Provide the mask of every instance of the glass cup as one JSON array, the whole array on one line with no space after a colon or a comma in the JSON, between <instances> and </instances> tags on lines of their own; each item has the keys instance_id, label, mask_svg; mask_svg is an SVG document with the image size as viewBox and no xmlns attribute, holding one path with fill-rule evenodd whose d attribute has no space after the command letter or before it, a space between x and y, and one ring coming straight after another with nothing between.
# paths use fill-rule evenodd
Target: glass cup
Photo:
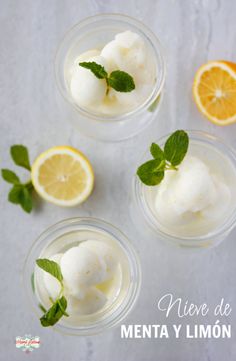
<instances>
[{"instance_id":1,"label":"glass cup","mask_svg":"<svg viewBox=\"0 0 236 361\"><path fill-rule=\"evenodd\" d=\"M155 187L147 187L139 180L138 176L134 176L133 183L131 213L132 218L136 225L141 225L146 228L146 232L150 232L150 237L155 237L161 240L167 241L171 244L181 247L188 248L209 248L218 244L226 238L236 224L236 190L235 186L236 182L236 151L222 140L212 135L199 131L187 131L190 139L188 154L195 155L204 161L211 164L215 167L220 166L222 172L227 178L231 193L231 204L229 208L229 212L211 229L207 229L207 225L201 230L197 230L196 234L185 234L184 229L179 233L169 227L156 217L154 205ZM149 149L140 160L137 167L151 158ZM170 134L156 141L162 148Z\"/></svg>"},{"instance_id":2,"label":"glass cup","mask_svg":"<svg viewBox=\"0 0 236 361\"><path fill-rule=\"evenodd\" d=\"M160 43L156 36L143 24L139 21L128 16L116 14L102 14L90 17L80 22L67 32L56 53L55 66L56 81L60 92L68 103L70 103L75 111L69 115L73 123L81 132L88 136L105 141L118 141L129 138L142 131L155 118L160 105L161 95L165 78L165 64ZM156 71L156 75L152 91L146 100L133 110L119 115L107 115L94 113L83 108L78 105L71 96L66 74L78 56L89 49L101 48L107 43L114 39L115 34L126 30L130 30L140 35L145 42L147 47L155 63Z\"/></svg>"},{"instance_id":3,"label":"glass cup","mask_svg":"<svg viewBox=\"0 0 236 361\"><path fill-rule=\"evenodd\" d=\"M41 258L47 258L57 253L62 252L73 246L77 245L82 241L89 239L101 240L105 241L109 239L113 244L117 252L123 256L119 258L119 266L121 269L121 279L119 285L119 289L116 293L116 297L109 302L100 310L92 314L79 316L75 320L68 323L69 318L63 317L53 328L65 334L81 336L86 335L96 334L119 324L130 312L133 308L139 294L141 282L141 272L139 259L133 246L124 234L114 226L104 221L92 218L73 218L59 222L52 226L42 233L34 243L29 251L24 265L23 276L23 282L27 299L35 314L40 318L43 313L41 310L42 300L40 295L44 286L42 281L40 283L39 269L36 265L36 259Z\"/></svg>"}]
</instances>

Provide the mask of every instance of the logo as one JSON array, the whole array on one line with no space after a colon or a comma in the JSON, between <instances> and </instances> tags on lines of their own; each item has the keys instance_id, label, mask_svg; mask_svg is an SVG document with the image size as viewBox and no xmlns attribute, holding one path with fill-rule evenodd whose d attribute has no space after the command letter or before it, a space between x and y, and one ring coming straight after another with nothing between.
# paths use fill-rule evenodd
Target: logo
<instances>
[{"instance_id":1,"label":"logo","mask_svg":"<svg viewBox=\"0 0 236 361\"><path fill-rule=\"evenodd\" d=\"M32 352L35 348L36 349L40 347L40 337L38 336L25 335L24 337L18 336L16 338L15 345L16 343L16 348L18 348L22 350L23 352L28 353Z\"/></svg>"}]
</instances>

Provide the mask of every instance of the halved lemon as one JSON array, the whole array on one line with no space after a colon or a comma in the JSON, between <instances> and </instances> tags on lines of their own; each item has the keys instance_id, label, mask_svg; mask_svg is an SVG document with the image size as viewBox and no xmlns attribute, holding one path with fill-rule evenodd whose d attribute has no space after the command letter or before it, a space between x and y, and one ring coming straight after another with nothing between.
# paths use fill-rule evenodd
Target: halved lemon
<instances>
[{"instance_id":1,"label":"halved lemon","mask_svg":"<svg viewBox=\"0 0 236 361\"><path fill-rule=\"evenodd\" d=\"M49 149L41 154L33 163L31 175L33 185L35 189L41 197L48 201L60 206L74 206L81 203L86 200L92 191L94 183L94 175L92 167L89 161L81 152L74 148L67 146L57 146Z\"/></svg>"},{"instance_id":2,"label":"halved lemon","mask_svg":"<svg viewBox=\"0 0 236 361\"><path fill-rule=\"evenodd\" d=\"M209 120L218 125L227 125L236 122L236 64L225 61L211 61L201 66L195 76L193 87L194 98L199 109Z\"/></svg>"}]
</instances>

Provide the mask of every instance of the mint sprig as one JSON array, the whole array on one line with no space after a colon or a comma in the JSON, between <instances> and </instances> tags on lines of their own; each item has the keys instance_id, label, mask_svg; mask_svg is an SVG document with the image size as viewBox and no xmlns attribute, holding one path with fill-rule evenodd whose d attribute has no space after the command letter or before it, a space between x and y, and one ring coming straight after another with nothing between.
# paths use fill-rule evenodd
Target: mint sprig
<instances>
[{"instance_id":1,"label":"mint sprig","mask_svg":"<svg viewBox=\"0 0 236 361\"><path fill-rule=\"evenodd\" d=\"M106 94L108 94L109 90L109 88L112 88L119 92L130 92L135 89L135 84L133 79L131 75L130 75L126 72L118 70L116 70L110 73L110 76L108 73L102 65L98 64L95 62L80 62L79 65L80 66L90 70L98 79L105 79L107 84L107 90Z\"/></svg>"},{"instance_id":2,"label":"mint sprig","mask_svg":"<svg viewBox=\"0 0 236 361\"><path fill-rule=\"evenodd\" d=\"M188 135L185 131L181 130L177 130L166 140L163 151L158 144L152 143L150 150L151 154L154 159L146 162L140 166L137 170L137 174L140 179L145 185L152 186L158 185L164 179L165 171L168 170L178 170L177 166L182 162L188 150L189 143L189 139Z\"/></svg>"},{"instance_id":3,"label":"mint sprig","mask_svg":"<svg viewBox=\"0 0 236 361\"><path fill-rule=\"evenodd\" d=\"M67 317L69 316L66 311L67 305L67 301L64 295L63 294L64 291L63 278L61 270L60 265L53 261L48 259L37 259L36 262L38 266L46 272L47 272L57 279L60 283L61 287L61 289L57 298L55 301L52 300L53 303L49 310L45 311L44 315L40 318L41 325L44 327L52 326L58 322L61 318L63 315Z\"/></svg>"},{"instance_id":4,"label":"mint sprig","mask_svg":"<svg viewBox=\"0 0 236 361\"><path fill-rule=\"evenodd\" d=\"M5 181L13 185L11 189L8 194L8 201L14 204L20 205L25 212L29 213L32 211L33 205L32 195L33 187L31 180L25 183L21 182L17 174L11 170L7 169L2 169L1 171L2 177ZM31 168L29 158L28 151L26 147L22 145L13 145L10 149L10 153L13 160L16 165L24 168L31 172Z\"/></svg>"}]
</instances>

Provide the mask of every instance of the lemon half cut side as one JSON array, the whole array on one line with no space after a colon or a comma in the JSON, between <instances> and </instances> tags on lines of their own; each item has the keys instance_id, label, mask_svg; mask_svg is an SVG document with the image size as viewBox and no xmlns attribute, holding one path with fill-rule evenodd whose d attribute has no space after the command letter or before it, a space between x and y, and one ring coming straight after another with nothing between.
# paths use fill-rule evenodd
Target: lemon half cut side
<instances>
[{"instance_id":1,"label":"lemon half cut side","mask_svg":"<svg viewBox=\"0 0 236 361\"><path fill-rule=\"evenodd\" d=\"M42 198L59 206L75 206L85 201L92 192L94 184L94 175L92 167L89 161L83 153L72 147L66 146L55 146L40 154L33 164L31 174L32 182L36 191Z\"/></svg>"}]
</instances>

